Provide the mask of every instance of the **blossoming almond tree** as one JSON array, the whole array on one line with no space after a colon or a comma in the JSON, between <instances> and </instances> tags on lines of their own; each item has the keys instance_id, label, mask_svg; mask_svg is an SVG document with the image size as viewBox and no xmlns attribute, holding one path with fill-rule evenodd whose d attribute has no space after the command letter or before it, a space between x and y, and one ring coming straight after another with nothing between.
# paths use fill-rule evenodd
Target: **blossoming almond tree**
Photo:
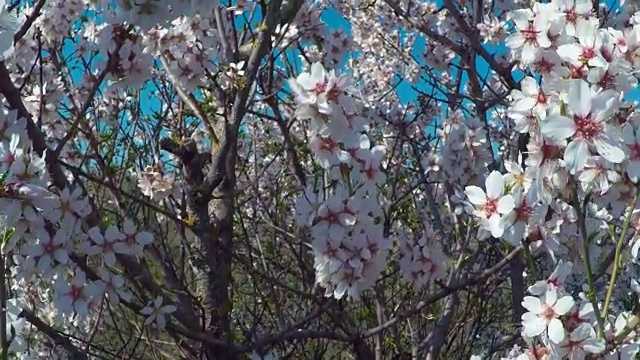
<instances>
[{"instance_id":1,"label":"blossoming almond tree","mask_svg":"<svg viewBox=\"0 0 640 360\"><path fill-rule=\"evenodd\" d=\"M355 1L49 0L0 2L0 208L2 212L0 271L0 356L4 359L335 359L633 359L640 351L638 179L638 117L635 103L640 49L640 14L637 2L576 0L533 1Z\"/></svg>"}]
</instances>

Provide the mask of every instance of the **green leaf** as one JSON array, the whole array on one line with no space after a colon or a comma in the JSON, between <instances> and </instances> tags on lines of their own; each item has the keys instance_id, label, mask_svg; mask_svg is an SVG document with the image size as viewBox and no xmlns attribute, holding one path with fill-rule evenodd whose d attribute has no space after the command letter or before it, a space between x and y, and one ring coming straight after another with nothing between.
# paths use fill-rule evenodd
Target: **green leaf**
<instances>
[{"instance_id":1,"label":"green leaf","mask_svg":"<svg viewBox=\"0 0 640 360\"><path fill-rule=\"evenodd\" d=\"M6 245L9 241L12 235L14 234L15 230L14 228L11 228L6 230L3 238L0 250L3 250Z\"/></svg>"}]
</instances>

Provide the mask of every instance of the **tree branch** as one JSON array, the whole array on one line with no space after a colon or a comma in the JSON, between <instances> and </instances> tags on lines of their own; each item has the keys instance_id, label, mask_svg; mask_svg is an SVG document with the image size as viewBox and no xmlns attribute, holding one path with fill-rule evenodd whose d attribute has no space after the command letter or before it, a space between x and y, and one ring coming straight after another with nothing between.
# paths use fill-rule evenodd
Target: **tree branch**
<instances>
[{"instance_id":1,"label":"tree branch","mask_svg":"<svg viewBox=\"0 0 640 360\"><path fill-rule=\"evenodd\" d=\"M71 342L69 338L63 335L53 328L45 323L32 312L26 309L23 309L19 316L20 317L25 319L43 333L53 340L55 344L64 348L69 354L71 360L87 360L88 356L79 349Z\"/></svg>"}]
</instances>

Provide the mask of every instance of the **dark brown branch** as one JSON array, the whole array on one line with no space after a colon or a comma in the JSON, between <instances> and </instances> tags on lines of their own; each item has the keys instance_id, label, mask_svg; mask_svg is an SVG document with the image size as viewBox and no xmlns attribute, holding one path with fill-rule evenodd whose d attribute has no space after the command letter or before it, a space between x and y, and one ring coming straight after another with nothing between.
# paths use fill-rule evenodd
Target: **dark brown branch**
<instances>
[{"instance_id":1,"label":"dark brown branch","mask_svg":"<svg viewBox=\"0 0 640 360\"><path fill-rule=\"evenodd\" d=\"M24 36L29 30L37 18L41 15L41 11L45 4L47 0L39 0L34 6L31 12L26 19L19 30L18 30L14 36L14 45L18 43Z\"/></svg>"},{"instance_id":2,"label":"dark brown branch","mask_svg":"<svg viewBox=\"0 0 640 360\"><path fill-rule=\"evenodd\" d=\"M519 255L520 251L522 250L522 246L520 245L513 250L505 257L502 260L492 267L487 269L477 276L450 287L444 287L440 290L426 299L420 302L412 309L397 316L383 324L365 331L360 335L363 337L368 337L393 326L407 318L419 313L427 307L453 293L485 281L496 274L514 258Z\"/></svg>"},{"instance_id":3,"label":"dark brown branch","mask_svg":"<svg viewBox=\"0 0 640 360\"><path fill-rule=\"evenodd\" d=\"M19 316L20 317L25 319L43 333L53 340L55 344L64 348L69 354L71 360L87 360L88 358L87 354L83 352L72 343L69 338L63 335L43 321L31 311L24 309Z\"/></svg>"}]
</instances>

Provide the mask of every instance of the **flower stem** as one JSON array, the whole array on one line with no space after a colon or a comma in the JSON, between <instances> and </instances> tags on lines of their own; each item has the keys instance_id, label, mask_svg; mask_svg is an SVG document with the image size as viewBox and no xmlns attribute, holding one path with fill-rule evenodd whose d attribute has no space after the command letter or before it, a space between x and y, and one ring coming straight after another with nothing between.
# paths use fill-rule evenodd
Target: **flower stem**
<instances>
[{"instance_id":1,"label":"flower stem","mask_svg":"<svg viewBox=\"0 0 640 360\"><path fill-rule=\"evenodd\" d=\"M8 350L7 324L6 309L7 295L6 290L6 286L5 259L2 251L4 250L0 247L0 338L2 349L2 360L8 360L9 353Z\"/></svg>"},{"instance_id":2,"label":"flower stem","mask_svg":"<svg viewBox=\"0 0 640 360\"><path fill-rule=\"evenodd\" d=\"M617 333L615 335L615 340L617 343L621 343L628 335L630 333L635 330L635 329L640 323L640 318L636 315L632 315L629 319L626 326Z\"/></svg>"},{"instance_id":3,"label":"flower stem","mask_svg":"<svg viewBox=\"0 0 640 360\"><path fill-rule=\"evenodd\" d=\"M586 213L583 208L586 208L587 201L585 201L584 207L582 206L578 195L577 185L574 180L572 188L573 204L577 212L579 225L583 241L583 260L585 264L589 289L589 293L586 294L589 301L591 302L597 322L597 333L599 338L604 337L604 323L600 311L596 297L595 282L590 259L589 248L589 240L586 227Z\"/></svg>"},{"instance_id":4,"label":"flower stem","mask_svg":"<svg viewBox=\"0 0 640 360\"><path fill-rule=\"evenodd\" d=\"M523 252L526 258L528 266L531 272L530 277L535 282L538 278L538 274L535 265L533 257L529 248L529 244L524 239L522 242L523 248Z\"/></svg>"},{"instance_id":5,"label":"flower stem","mask_svg":"<svg viewBox=\"0 0 640 360\"><path fill-rule=\"evenodd\" d=\"M632 215L639 198L640 192L637 190L634 196L632 205L631 205L625 218L620 236L616 244L615 253L613 264L612 274L606 296L602 316L604 318L606 318L609 308L615 284L619 270L620 264L620 258L623 246L630 226L631 220Z\"/></svg>"}]
</instances>

